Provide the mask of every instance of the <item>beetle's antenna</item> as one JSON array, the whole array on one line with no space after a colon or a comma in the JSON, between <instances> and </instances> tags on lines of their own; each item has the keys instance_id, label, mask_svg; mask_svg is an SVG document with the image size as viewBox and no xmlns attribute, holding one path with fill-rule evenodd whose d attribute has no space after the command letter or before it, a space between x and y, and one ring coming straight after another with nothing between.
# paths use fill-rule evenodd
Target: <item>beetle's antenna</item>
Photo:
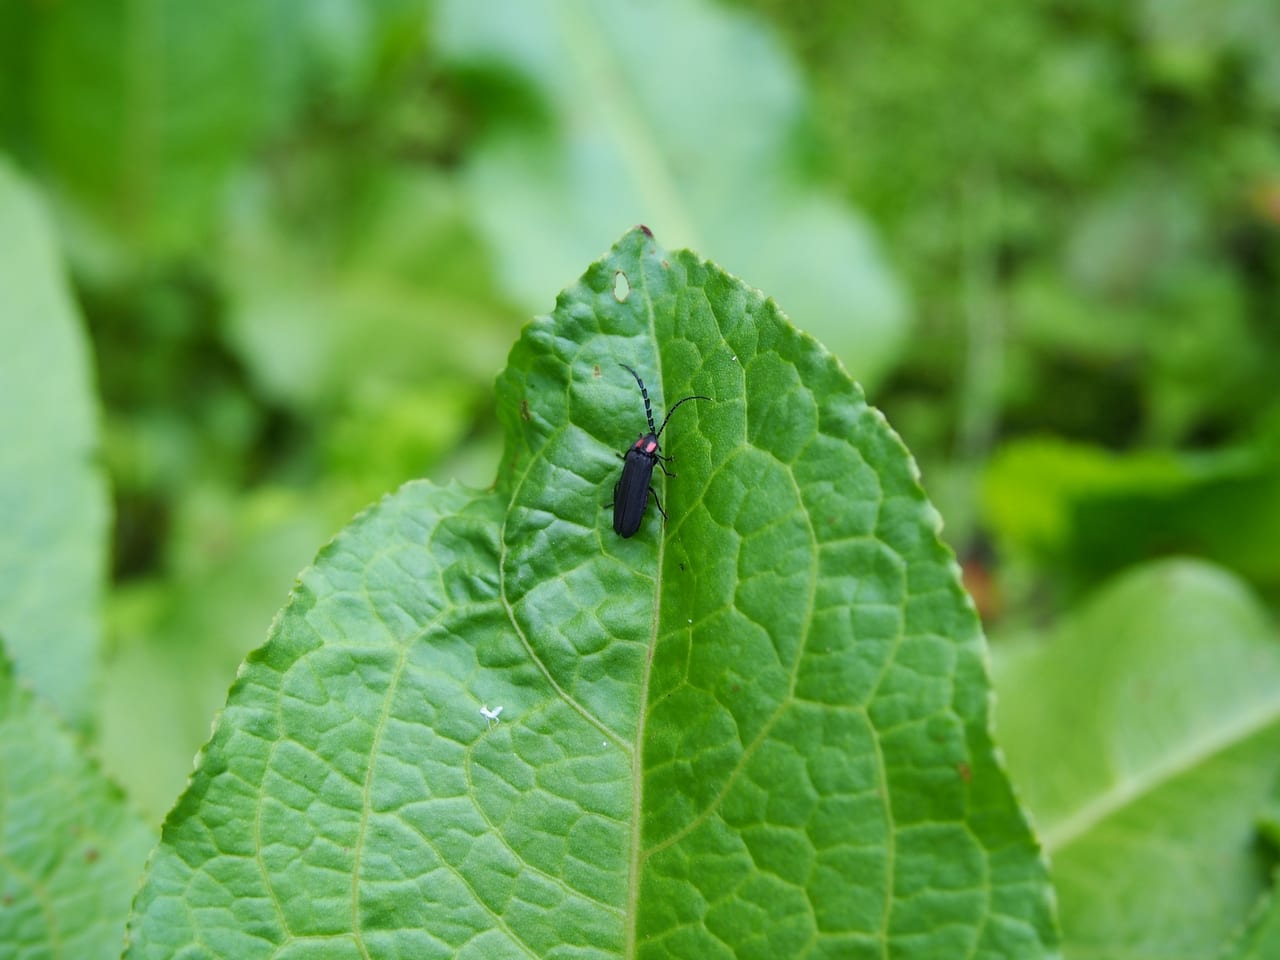
<instances>
[{"instance_id":1,"label":"beetle's antenna","mask_svg":"<svg viewBox=\"0 0 1280 960\"><path fill-rule=\"evenodd\" d=\"M651 434L654 430L654 421L652 413L650 399L645 386L642 380L636 371L628 365L620 363L621 366L629 371L635 379L641 390L644 401L648 423Z\"/></svg>"},{"instance_id":2,"label":"beetle's antenna","mask_svg":"<svg viewBox=\"0 0 1280 960\"><path fill-rule=\"evenodd\" d=\"M655 435L655 438L660 437L671 416L682 404L691 400L711 400L712 398L706 396L696 395L691 395L680 400L669 409L660 427Z\"/></svg>"}]
</instances>

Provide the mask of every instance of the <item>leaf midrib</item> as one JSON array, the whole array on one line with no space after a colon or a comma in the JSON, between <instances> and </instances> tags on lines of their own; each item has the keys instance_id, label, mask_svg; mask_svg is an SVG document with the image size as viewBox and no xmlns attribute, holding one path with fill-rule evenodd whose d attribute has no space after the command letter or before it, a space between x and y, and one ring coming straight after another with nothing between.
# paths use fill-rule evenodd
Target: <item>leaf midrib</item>
<instances>
[{"instance_id":1,"label":"leaf midrib","mask_svg":"<svg viewBox=\"0 0 1280 960\"><path fill-rule=\"evenodd\" d=\"M641 675L635 741L631 749L632 773L632 810L627 891L624 915L624 957L631 958L636 955L636 909L639 897L639 878L642 860L642 814L644 796L643 745L648 716L647 705L653 658L660 620L662 592L661 588L666 538L664 529L658 538L657 573L654 583L654 607L648 644ZM643 297L650 334L657 343L653 298L650 292L647 274L641 264L638 280L632 285ZM664 404L668 397L660 359L655 370Z\"/></svg>"}]
</instances>

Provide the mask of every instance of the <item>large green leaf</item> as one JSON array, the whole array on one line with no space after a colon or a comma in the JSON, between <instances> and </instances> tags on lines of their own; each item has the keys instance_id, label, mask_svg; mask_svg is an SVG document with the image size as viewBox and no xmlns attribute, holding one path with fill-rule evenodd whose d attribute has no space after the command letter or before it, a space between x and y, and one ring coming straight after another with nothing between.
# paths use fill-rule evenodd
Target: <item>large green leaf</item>
<instances>
[{"instance_id":1,"label":"large green leaf","mask_svg":"<svg viewBox=\"0 0 1280 960\"><path fill-rule=\"evenodd\" d=\"M1060 899L1066 955L1094 960L1213 956L1250 912L1269 882L1258 842L1258 824L1280 772L1280 642L1264 610L1239 582L1217 568L1178 559L1141 568L1108 587L1046 643L996 660L1001 743L1051 859Z\"/></svg>"},{"instance_id":2,"label":"large green leaf","mask_svg":"<svg viewBox=\"0 0 1280 960\"><path fill-rule=\"evenodd\" d=\"M0 161L0 345L0 588L0 630L7 638L19 671L73 723L83 725L89 717L91 684L98 658L100 634L99 611L106 556L107 494L103 475L96 462L97 430L90 357L80 318L69 293L49 225L30 190Z\"/></svg>"},{"instance_id":3,"label":"large green leaf","mask_svg":"<svg viewBox=\"0 0 1280 960\"><path fill-rule=\"evenodd\" d=\"M906 341L907 327L902 294L864 221L817 185L815 172L803 163L807 101L799 73L764 25L714 4L679 0L572 2L549 0L441 0L437 22L439 48L485 95L478 100L489 121L477 149L467 159L465 175L476 220L495 249L502 278L511 294L531 308L544 301L546 276L568 275L612 238L618 223L646 223L676 243L721 251L720 261L733 272L757 280L865 382L885 375Z\"/></svg>"},{"instance_id":4,"label":"large green leaf","mask_svg":"<svg viewBox=\"0 0 1280 960\"><path fill-rule=\"evenodd\" d=\"M15 960L108 960L119 956L127 910L155 835L125 804L118 789L106 781L51 711L17 683L5 652L0 649L0 955Z\"/></svg>"},{"instance_id":5,"label":"large green leaf","mask_svg":"<svg viewBox=\"0 0 1280 960\"><path fill-rule=\"evenodd\" d=\"M362 515L319 554L261 648L244 665L188 790L171 813L132 918L129 957L729 957L1044 957L1053 935L1045 870L989 742L983 637L905 449L831 355L788 325L771 301L688 252L668 253L638 228L558 299L555 313L528 326L497 386L507 445L495 487L487 492L413 482ZM620 362L642 370L659 412L689 392L715 398L684 405L662 438L680 477L660 483L668 524L652 509L635 538L616 537L605 501L620 470L615 454L644 428L642 399Z\"/></svg>"}]
</instances>

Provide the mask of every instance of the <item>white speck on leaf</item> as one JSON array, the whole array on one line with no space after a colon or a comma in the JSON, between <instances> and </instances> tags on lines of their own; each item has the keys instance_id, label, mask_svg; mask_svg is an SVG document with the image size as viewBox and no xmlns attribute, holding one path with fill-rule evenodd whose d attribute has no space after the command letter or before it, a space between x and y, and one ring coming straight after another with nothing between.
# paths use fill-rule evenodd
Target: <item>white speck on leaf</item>
<instances>
[{"instance_id":1,"label":"white speck on leaf","mask_svg":"<svg viewBox=\"0 0 1280 960\"><path fill-rule=\"evenodd\" d=\"M480 708L480 712L486 719L487 725L491 727L495 723L499 721L499 717L503 710L503 706L497 706L491 710L487 707L487 703Z\"/></svg>"}]
</instances>

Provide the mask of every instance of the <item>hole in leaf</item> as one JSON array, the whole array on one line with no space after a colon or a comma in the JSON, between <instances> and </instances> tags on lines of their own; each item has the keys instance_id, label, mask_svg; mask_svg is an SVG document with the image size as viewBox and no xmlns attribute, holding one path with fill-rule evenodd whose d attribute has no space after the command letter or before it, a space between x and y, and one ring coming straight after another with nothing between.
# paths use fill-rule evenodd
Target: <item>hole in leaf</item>
<instances>
[{"instance_id":1,"label":"hole in leaf","mask_svg":"<svg viewBox=\"0 0 1280 960\"><path fill-rule=\"evenodd\" d=\"M624 271L619 270L615 272L613 288L613 297L620 303L625 302L628 298L631 291L631 285Z\"/></svg>"}]
</instances>

